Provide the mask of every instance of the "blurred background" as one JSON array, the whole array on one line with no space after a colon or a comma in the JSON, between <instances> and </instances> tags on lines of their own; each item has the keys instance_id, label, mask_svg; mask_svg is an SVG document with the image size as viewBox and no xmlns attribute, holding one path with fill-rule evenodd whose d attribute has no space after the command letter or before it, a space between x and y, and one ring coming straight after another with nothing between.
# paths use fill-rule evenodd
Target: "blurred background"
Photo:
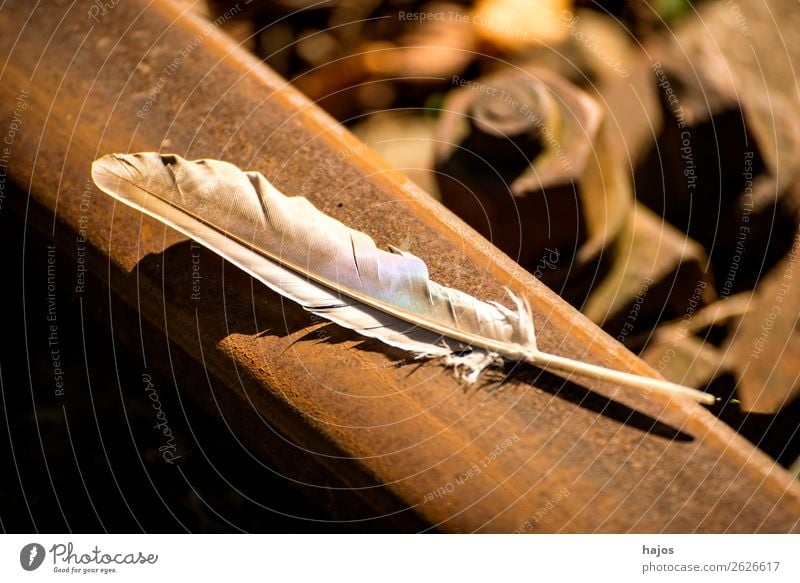
<instances>
[{"instance_id":1,"label":"blurred background","mask_svg":"<svg viewBox=\"0 0 800 583\"><path fill-rule=\"evenodd\" d=\"M800 56L800 39L775 35L775 21L785 30L800 30L800 10L795 2L776 0L768 11L730 0L577 1L559 0L484 0L477 2L211 0L179 3L234 38L530 272L670 380L714 392L722 399L713 412L779 463L800 475L800 287L793 276L799 248L800 96L793 64ZM68 382L85 378L81 328L99 322L90 332L100 364L92 369L93 385L116 387L109 395L83 380L66 391L87 424L69 427L71 438L87 444L77 457L49 423L62 423L60 408L34 404L24 394L4 391L2 400L9 434L47 443L50 459L28 458L4 440L3 460L19 474L1 485L3 530L73 530L310 531L382 530L383 524L338 522L335 507L309 502L300 486L236 456L246 456L220 421L165 390L164 409L178 411L176 435L193 436L191 419L207 428L198 442L182 444L188 458L178 474L165 467L156 448L143 458L148 472L130 467L130 435L146 435L152 422L147 400L131 398L123 408L119 394L141 395L137 367L125 361L100 306L84 306L59 289L65 362ZM24 262L40 266L47 255L46 243L29 238L9 213L0 213L0 238L6 251L3 272L28 274L1 289L8 326L25 330L27 341L3 347L0 388L33 374L50 375L46 322L25 323L25 286L46 276ZM96 508L85 483L107 490L106 508ZM269 507L251 504L247 489L271 492ZM93 423L112 439L95 443ZM175 513L149 512L165 503ZM167 387L170 379L153 378L155 385Z\"/></svg>"}]
</instances>

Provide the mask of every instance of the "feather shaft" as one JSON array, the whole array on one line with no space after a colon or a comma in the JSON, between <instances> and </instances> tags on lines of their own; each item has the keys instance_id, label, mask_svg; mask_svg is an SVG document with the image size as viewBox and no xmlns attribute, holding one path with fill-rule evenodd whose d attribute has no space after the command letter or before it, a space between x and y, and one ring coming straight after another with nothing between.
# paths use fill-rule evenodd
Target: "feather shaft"
<instances>
[{"instance_id":1,"label":"feather shaft","mask_svg":"<svg viewBox=\"0 0 800 583\"><path fill-rule=\"evenodd\" d=\"M620 371L539 351L526 361L547 371L560 373L562 375L574 374L579 376L601 380L643 390L649 392L657 392L668 396L681 395L686 396L701 403L712 405L716 402L716 397L712 395L693 388L662 380Z\"/></svg>"}]
</instances>

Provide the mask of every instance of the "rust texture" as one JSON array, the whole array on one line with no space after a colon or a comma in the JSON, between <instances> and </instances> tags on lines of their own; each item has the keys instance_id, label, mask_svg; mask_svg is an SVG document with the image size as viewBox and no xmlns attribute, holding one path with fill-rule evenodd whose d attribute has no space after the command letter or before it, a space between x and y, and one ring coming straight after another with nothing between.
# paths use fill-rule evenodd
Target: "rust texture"
<instances>
[{"instance_id":1,"label":"rust texture","mask_svg":"<svg viewBox=\"0 0 800 583\"><path fill-rule=\"evenodd\" d=\"M503 299L505 285L531 298L542 349L650 376L654 372L464 224L380 160L300 94L205 23L165 3L133 0L119 3L95 21L88 17L89 2L54 2L42 9L19 0L6 4L0 13L1 123L10 124L20 94L28 101L8 161L8 175L50 213L36 228L60 232L63 250L77 256L77 233L85 231L90 267L127 303L226 384L225 393L243 398L300 449L345 452L326 459L325 468L346 483L354 466L372 477L430 527L445 531L650 532L800 532L800 484L707 411L679 401L669 402L599 383L570 384L530 368L518 367L487 375L480 386L464 388L440 364L409 362L406 356L317 321L229 267L207 254L200 256L204 273L198 300L192 300L192 248L186 240L134 212L115 206L88 183L91 160L112 151L170 150L191 158L216 157L262 172L286 193L305 195L326 212L374 237L379 244L400 243L429 263L433 279L487 299ZM370 500L377 512L386 511L376 493ZM193 386L181 386L180 391L190 397Z\"/></svg>"}]
</instances>

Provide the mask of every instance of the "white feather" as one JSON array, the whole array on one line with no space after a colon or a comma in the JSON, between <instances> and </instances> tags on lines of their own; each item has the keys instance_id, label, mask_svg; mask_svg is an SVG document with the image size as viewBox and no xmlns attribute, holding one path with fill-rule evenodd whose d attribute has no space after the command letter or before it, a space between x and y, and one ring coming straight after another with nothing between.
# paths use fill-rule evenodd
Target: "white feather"
<instances>
[{"instance_id":1,"label":"white feather","mask_svg":"<svg viewBox=\"0 0 800 583\"><path fill-rule=\"evenodd\" d=\"M466 382L474 382L485 367L508 359L525 361L563 375L576 374L663 392L687 395L706 403L713 402L711 395L660 380L641 377L541 352L537 347L529 302L509 292L516 309L485 301L430 281L426 264L420 258L398 249L380 250L368 235L352 229L315 208L306 198L284 196L259 173L242 171L228 163L212 160L188 161L176 155L141 153L124 155L112 154L93 162L92 177L100 189L119 200L163 222L227 259L278 293L336 324L422 357L442 357Z\"/></svg>"}]
</instances>

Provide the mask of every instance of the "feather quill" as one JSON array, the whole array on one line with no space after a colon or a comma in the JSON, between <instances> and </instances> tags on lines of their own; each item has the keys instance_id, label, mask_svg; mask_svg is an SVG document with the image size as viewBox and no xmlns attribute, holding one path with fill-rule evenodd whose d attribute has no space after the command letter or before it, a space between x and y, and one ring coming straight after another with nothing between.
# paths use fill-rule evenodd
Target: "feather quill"
<instances>
[{"instance_id":1,"label":"feather quill","mask_svg":"<svg viewBox=\"0 0 800 583\"><path fill-rule=\"evenodd\" d=\"M114 198L165 223L225 258L280 294L313 313L360 334L426 358L441 357L467 382L474 382L485 367L504 359L527 362L565 377L575 374L673 395L684 395L704 403L714 403L713 395L665 381L630 374L542 352L537 348L530 303L509 292L516 309L512 310L496 302L487 302L429 280L426 263L412 254L392 247L387 251L378 248L367 234L351 229L315 208L306 198L281 194L258 172L242 172L236 166L217 160L188 161L176 155L142 153L107 155L93 162L92 177L99 188Z\"/></svg>"}]
</instances>

